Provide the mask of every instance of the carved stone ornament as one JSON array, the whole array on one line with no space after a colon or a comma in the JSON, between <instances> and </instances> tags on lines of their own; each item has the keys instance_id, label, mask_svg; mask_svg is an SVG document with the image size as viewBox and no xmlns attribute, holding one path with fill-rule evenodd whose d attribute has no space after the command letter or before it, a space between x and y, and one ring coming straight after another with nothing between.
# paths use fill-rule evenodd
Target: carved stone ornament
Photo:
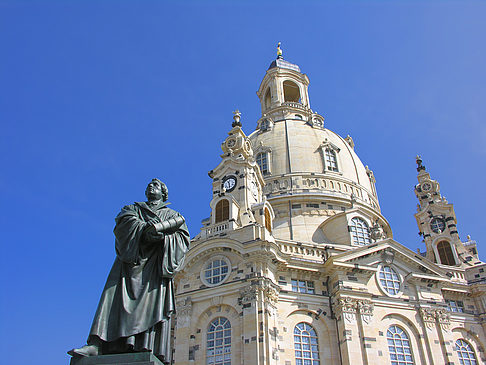
<instances>
[{"instance_id":1,"label":"carved stone ornament","mask_svg":"<svg viewBox=\"0 0 486 365\"><path fill-rule=\"evenodd\" d=\"M419 311L425 325L428 330L432 329L435 323L435 319L436 317L435 312L433 309L429 308L420 308Z\"/></svg>"},{"instance_id":2,"label":"carved stone ornament","mask_svg":"<svg viewBox=\"0 0 486 365\"><path fill-rule=\"evenodd\" d=\"M357 305L357 301L355 299L349 298L339 298L338 304L336 309L337 315L341 314L344 319L347 323L354 323L356 320Z\"/></svg>"},{"instance_id":3,"label":"carved stone ornament","mask_svg":"<svg viewBox=\"0 0 486 365\"><path fill-rule=\"evenodd\" d=\"M370 236L372 240L376 242L382 240L386 238L386 235L384 231L382 226L378 224L378 221L375 221L374 225L371 227L370 232Z\"/></svg>"},{"instance_id":4,"label":"carved stone ornament","mask_svg":"<svg viewBox=\"0 0 486 365\"><path fill-rule=\"evenodd\" d=\"M382 253L381 258L383 263L389 265L393 263L395 254L394 251L388 248L386 248Z\"/></svg>"},{"instance_id":5,"label":"carved stone ornament","mask_svg":"<svg viewBox=\"0 0 486 365\"><path fill-rule=\"evenodd\" d=\"M256 300L258 291L256 287L252 285L248 285L246 286L240 290L240 297L238 300L239 304L241 305L246 303L251 302Z\"/></svg>"},{"instance_id":6,"label":"carved stone ornament","mask_svg":"<svg viewBox=\"0 0 486 365\"><path fill-rule=\"evenodd\" d=\"M185 297L187 298L182 298L177 300L176 303L176 307L177 327L179 328L186 327L190 325L190 323L192 312L192 302L190 297Z\"/></svg>"},{"instance_id":7,"label":"carved stone ornament","mask_svg":"<svg viewBox=\"0 0 486 365\"><path fill-rule=\"evenodd\" d=\"M254 282L240 290L240 294L239 303L240 305L256 300L260 291L261 297L265 303L275 306L278 301L279 295L278 291L271 283L264 281L259 282Z\"/></svg>"},{"instance_id":8,"label":"carved stone ornament","mask_svg":"<svg viewBox=\"0 0 486 365\"><path fill-rule=\"evenodd\" d=\"M439 324L443 330L448 331L450 327L450 314L447 310L443 309L437 309L435 312L437 320L438 320Z\"/></svg>"},{"instance_id":9,"label":"carved stone ornament","mask_svg":"<svg viewBox=\"0 0 486 365\"><path fill-rule=\"evenodd\" d=\"M359 312L363 321L368 325L371 320L371 316L372 318L374 308L374 304L369 300L358 300L357 303L358 312Z\"/></svg>"}]
</instances>

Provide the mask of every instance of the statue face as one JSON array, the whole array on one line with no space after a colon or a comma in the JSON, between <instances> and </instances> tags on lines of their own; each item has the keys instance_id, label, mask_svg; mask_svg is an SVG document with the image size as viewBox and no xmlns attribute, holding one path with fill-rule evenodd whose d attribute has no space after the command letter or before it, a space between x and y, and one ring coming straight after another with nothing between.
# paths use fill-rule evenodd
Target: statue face
<instances>
[{"instance_id":1,"label":"statue face","mask_svg":"<svg viewBox=\"0 0 486 365\"><path fill-rule=\"evenodd\" d=\"M162 193L162 188L159 182L155 180L156 181L151 181L148 185L145 192L147 199L152 200L158 200L162 199L163 194Z\"/></svg>"}]
</instances>

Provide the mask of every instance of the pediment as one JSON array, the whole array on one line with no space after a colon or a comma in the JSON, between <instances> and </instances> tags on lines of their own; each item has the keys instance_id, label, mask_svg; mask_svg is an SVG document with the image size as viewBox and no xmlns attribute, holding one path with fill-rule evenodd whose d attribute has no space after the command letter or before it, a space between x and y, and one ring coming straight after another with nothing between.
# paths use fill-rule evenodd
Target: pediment
<instances>
[{"instance_id":1,"label":"pediment","mask_svg":"<svg viewBox=\"0 0 486 365\"><path fill-rule=\"evenodd\" d=\"M325 266L332 267L336 269L340 267L344 269L348 268L349 270L373 273L377 271L378 266L384 264L393 264L401 267L402 271L407 272L410 278L425 281L449 281L446 271L427 259L414 252L392 239L387 239L382 241L365 246L336 255L331 257L326 261Z\"/></svg>"}]
</instances>

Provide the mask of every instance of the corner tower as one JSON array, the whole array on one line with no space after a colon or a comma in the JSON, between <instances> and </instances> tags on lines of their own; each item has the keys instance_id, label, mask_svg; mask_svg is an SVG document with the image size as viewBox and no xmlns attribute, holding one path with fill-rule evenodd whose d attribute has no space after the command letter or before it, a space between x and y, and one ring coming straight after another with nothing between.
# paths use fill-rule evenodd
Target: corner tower
<instances>
[{"instance_id":1,"label":"corner tower","mask_svg":"<svg viewBox=\"0 0 486 365\"><path fill-rule=\"evenodd\" d=\"M430 260L441 265L450 266L469 267L480 263L478 258L476 244L469 240L465 243L461 242L457 229L457 219L453 207L440 192L440 184L435 180L431 179L430 175L427 171L420 156L416 156L418 177L418 183L414 189L419 202L415 216L419 230L419 235L421 235L426 246L426 257Z\"/></svg>"}]
</instances>

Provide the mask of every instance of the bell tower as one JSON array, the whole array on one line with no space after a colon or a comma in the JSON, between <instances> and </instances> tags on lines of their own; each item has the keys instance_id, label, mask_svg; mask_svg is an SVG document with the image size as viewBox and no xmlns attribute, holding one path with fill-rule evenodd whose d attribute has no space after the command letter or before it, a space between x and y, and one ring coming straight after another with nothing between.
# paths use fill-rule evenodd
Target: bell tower
<instances>
[{"instance_id":1,"label":"bell tower","mask_svg":"<svg viewBox=\"0 0 486 365\"><path fill-rule=\"evenodd\" d=\"M221 147L223 152L221 156L222 160L219 165L208 173L213 180L213 197L210 204L211 208L211 215L208 221L204 222L203 231L212 234L225 231L232 230L254 224L258 224L263 227L270 233L274 214L270 205L263 196L263 188L265 184L262 175L254 158L251 142L242 130L241 114L238 110L234 112L232 127Z\"/></svg>"},{"instance_id":2,"label":"bell tower","mask_svg":"<svg viewBox=\"0 0 486 365\"><path fill-rule=\"evenodd\" d=\"M426 246L426 257L432 261L442 265L453 266L468 266L478 260L477 251L474 243L466 246L460 240L457 229L457 221L453 207L440 192L440 184L435 180L431 179L430 175L426 170L421 157L416 157L418 176L418 183L415 187L415 193L419 201L417 205L417 212L415 215L419 229L419 235L421 235Z\"/></svg>"}]
</instances>

